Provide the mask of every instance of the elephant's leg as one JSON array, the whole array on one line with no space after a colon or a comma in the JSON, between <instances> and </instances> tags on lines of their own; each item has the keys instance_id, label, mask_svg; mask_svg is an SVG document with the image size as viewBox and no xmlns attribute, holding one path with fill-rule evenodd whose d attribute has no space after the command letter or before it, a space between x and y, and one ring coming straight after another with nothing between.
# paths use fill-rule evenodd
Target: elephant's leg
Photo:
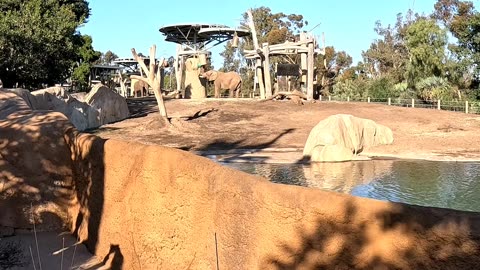
<instances>
[{"instance_id":1,"label":"elephant's leg","mask_svg":"<svg viewBox=\"0 0 480 270\"><path fill-rule=\"evenodd\" d=\"M233 98L235 90L236 89L230 88L229 91L229 98Z\"/></svg>"},{"instance_id":2,"label":"elephant's leg","mask_svg":"<svg viewBox=\"0 0 480 270\"><path fill-rule=\"evenodd\" d=\"M236 98L239 98L239 94L241 90L241 87L242 83L240 82L237 86L235 90L236 94Z\"/></svg>"},{"instance_id":3,"label":"elephant's leg","mask_svg":"<svg viewBox=\"0 0 480 270\"><path fill-rule=\"evenodd\" d=\"M215 98L220 98L220 87L216 85L215 86Z\"/></svg>"}]
</instances>

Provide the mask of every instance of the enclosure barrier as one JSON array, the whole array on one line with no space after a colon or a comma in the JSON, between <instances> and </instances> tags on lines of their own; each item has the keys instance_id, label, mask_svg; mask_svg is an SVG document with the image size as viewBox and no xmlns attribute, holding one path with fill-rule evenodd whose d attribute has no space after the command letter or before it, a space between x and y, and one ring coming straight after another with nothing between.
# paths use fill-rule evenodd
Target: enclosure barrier
<instances>
[{"instance_id":1,"label":"enclosure barrier","mask_svg":"<svg viewBox=\"0 0 480 270\"><path fill-rule=\"evenodd\" d=\"M459 112L463 112L469 114L480 114L480 102L462 101L453 101L431 100L410 99L392 98L373 98L369 97L365 98L359 98L347 96L348 97L340 96L330 96L324 97L320 96L318 100L321 101L346 102L363 102L379 104L384 104L390 106L410 107L415 108L420 108L442 110Z\"/></svg>"}]
</instances>

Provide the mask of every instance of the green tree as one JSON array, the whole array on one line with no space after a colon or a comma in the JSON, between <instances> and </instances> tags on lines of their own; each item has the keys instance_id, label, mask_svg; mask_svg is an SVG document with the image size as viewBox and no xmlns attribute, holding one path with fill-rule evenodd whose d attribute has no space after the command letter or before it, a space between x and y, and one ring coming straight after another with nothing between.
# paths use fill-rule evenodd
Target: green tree
<instances>
[{"instance_id":1,"label":"green tree","mask_svg":"<svg viewBox=\"0 0 480 270\"><path fill-rule=\"evenodd\" d=\"M403 80L408 60L408 53L405 42L406 29L412 22L412 17L418 18L420 15L415 15L410 11L409 11L406 19L401 13L397 14L397 20L394 26L389 25L384 27L379 20L376 22L374 30L381 38L374 41L370 46L370 48L362 53L363 61L359 66L362 66L363 72L372 78L378 78L386 76L390 77L396 82L400 82Z\"/></svg>"},{"instance_id":2,"label":"green tree","mask_svg":"<svg viewBox=\"0 0 480 270\"><path fill-rule=\"evenodd\" d=\"M433 17L444 24L456 40L456 43L450 44L449 48L453 55L450 65L449 79L458 84L461 88L466 87L477 87L480 83L480 13L476 11L471 1L449 0L438 0L435 6Z\"/></svg>"},{"instance_id":3,"label":"green tree","mask_svg":"<svg viewBox=\"0 0 480 270\"><path fill-rule=\"evenodd\" d=\"M319 54L315 60L315 65L317 68L317 77L319 86L324 95L328 94L332 89L332 87L337 79L346 80L350 79L354 76L354 72L348 68L352 65L352 57L344 51L337 52L333 46L329 46L325 48L325 54Z\"/></svg>"},{"instance_id":4,"label":"green tree","mask_svg":"<svg viewBox=\"0 0 480 270\"><path fill-rule=\"evenodd\" d=\"M108 51L103 54L102 53L101 59L101 63L104 64L111 65L115 59L119 58L118 57L115 53L110 50L108 50Z\"/></svg>"},{"instance_id":5,"label":"green tree","mask_svg":"<svg viewBox=\"0 0 480 270\"><path fill-rule=\"evenodd\" d=\"M407 67L406 78L409 86L414 87L417 82L425 78L434 76L439 77L443 75L445 71L445 59L446 61L445 49L447 42L447 38L446 31L436 24L435 20L421 18L408 27L406 35L406 44L409 54L409 61Z\"/></svg>"},{"instance_id":6,"label":"green tree","mask_svg":"<svg viewBox=\"0 0 480 270\"><path fill-rule=\"evenodd\" d=\"M76 51L81 45L82 39L76 30L79 26L85 22L89 15L88 1L82 0L63 0L59 1L49 0L5 0L0 3L0 47L0 75L5 87L12 87L16 84L30 88L37 88L45 84L50 85L64 80L70 76L72 64L79 58Z\"/></svg>"},{"instance_id":7,"label":"green tree","mask_svg":"<svg viewBox=\"0 0 480 270\"><path fill-rule=\"evenodd\" d=\"M73 81L75 81L77 87L82 90L86 90L88 86L88 81L91 67L94 62L100 59L101 53L93 49L92 43L92 39L89 35L80 36L81 40L76 42L79 46L76 51L77 52L78 62L74 64L74 70L72 76Z\"/></svg>"}]
</instances>

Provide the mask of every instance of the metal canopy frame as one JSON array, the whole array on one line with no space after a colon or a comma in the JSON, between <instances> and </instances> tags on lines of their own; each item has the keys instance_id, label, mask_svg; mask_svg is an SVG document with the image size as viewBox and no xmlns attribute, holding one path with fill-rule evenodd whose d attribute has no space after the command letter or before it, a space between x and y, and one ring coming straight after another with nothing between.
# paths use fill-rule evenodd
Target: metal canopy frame
<instances>
[{"instance_id":1,"label":"metal canopy frame","mask_svg":"<svg viewBox=\"0 0 480 270\"><path fill-rule=\"evenodd\" d=\"M250 35L250 31L242 28L236 29L224 25L214 24L188 23L184 23L182 24L178 24L163 26L159 30L162 34L166 36L165 40L187 46L191 50L195 51L200 50L205 50L205 47L209 44L216 41L216 44L210 47L213 47L233 38L235 34L239 37L244 37Z\"/></svg>"}]
</instances>

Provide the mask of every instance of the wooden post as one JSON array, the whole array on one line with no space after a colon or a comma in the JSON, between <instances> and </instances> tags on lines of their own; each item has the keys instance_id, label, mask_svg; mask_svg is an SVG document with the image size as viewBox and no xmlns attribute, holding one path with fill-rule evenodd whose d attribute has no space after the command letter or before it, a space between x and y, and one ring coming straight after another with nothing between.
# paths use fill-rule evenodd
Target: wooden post
<instances>
[{"instance_id":1,"label":"wooden post","mask_svg":"<svg viewBox=\"0 0 480 270\"><path fill-rule=\"evenodd\" d=\"M391 105L391 98L388 98L388 105Z\"/></svg>"},{"instance_id":2,"label":"wooden post","mask_svg":"<svg viewBox=\"0 0 480 270\"><path fill-rule=\"evenodd\" d=\"M313 81L314 83L314 45L313 40L314 39L310 38L310 42L308 44L308 55L307 59L308 63L307 76L307 100L313 100L314 88Z\"/></svg>"},{"instance_id":3,"label":"wooden post","mask_svg":"<svg viewBox=\"0 0 480 270\"><path fill-rule=\"evenodd\" d=\"M307 74L305 74L305 72L306 70L308 74L308 53L302 53L300 54L301 60L301 70L302 74L300 74L301 82L301 89L303 93L307 92ZM301 42L305 42L307 38L306 34L305 32L301 32L300 35L300 40ZM307 47L307 45L305 44L300 45L303 47Z\"/></svg>"},{"instance_id":4,"label":"wooden post","mask_svg":"<svg viewBox=\"0 0 480 270\"><path fill-rule=\"evenodd\" d=\"M262 100L266 98L265 94L265 90L263 82L263 76L261 68L262 66L262 61L259 55L258 54L256 61L256 70L257 78L260 90L260 95ZM252 32L252 37L254 45L254 50L259 50L259 47L257 35L255 27L252 13L250 9L247 12L249 19L249 25L250 29Z\"/></svg>"},{"instance_id":5,"label":"wooden post","mask_svg":"<svg viewBox=\"0 0 480 270\"><path fill-rule=\"evenodd\" d=\"M182 93L182 98L186 98L185 97L184 89L182 89L183 69L183 56L180 56L180 52L182 51L182 47L179 43L177 46L177 53L175 63L175 73L177 85L176 87L178 93Z\"/></svg>"},{"instance_id":6,"label":"wooden post","mask_svg":"<svg viewBox=\"0 0 480 270\"><path fill-rule=\"evenodd\" d=\"M330 102L331 100L331 96L329 94L328 98Z\"/></svg>"},{"instance_id":7,"label":"wooden post","mask_svg":"<svg viewBox=\"0 0 480 270\"><path fill-rule=\"evenodd\" d=\"M415 101L412 97L412 108L416 107L415 106Z\"/></svg>"},{"instance_id":8,"label":"wooden post","mask_svg":"<svg viewBox=\"0 0 480 270\"><path fill-rule=\"evenodd\" d=\"M438 100L437 103L437 109L440 110L441 110L441 100Z\"/></svg>"},{"instance_id":9,"label":"wooden post","mask_svg":"<svg viewBox=\"0 0 480 270\"><path fill-rule=\"evenodd\" d=\"M368 97L367 100L368 103L370 103L370 97Z\"/></svg>"},{"instance_id":10,"label":"wooden post","mask_svg":"<svg viewBox=\"0 0 480 270\"><path fill-rule=\"evenodd\" d=\"M465 113L468 114L469 112L469 102L467 101L465 101Z\"/></svg>"},{"instance_id":11,"label":"wooden post","mask_svg":"<svg viewBox=\"0 0 480 270\"><path fill-rule=\"evenodd\" d=\"M322 95L320 95L319 98L320 101L322 101Z\"/></svg>"},{"instance_id":12,"label":"wooden post","mask_svg":"<svg viewBox=\"0 0 480 270\"><path fill-rule=\"evenodd\" d=\"M263 43L263 51L265 58L263 62L264 65L263 66L265 78L265 96L266 98L270 98L272 95L271 77L270 72L270 67L269 56L270 50L269 52L269 47L268 43Z\"/></svg>"},{"instance_id":13,"label":"wooden post","mask_svg":"<svg viewBox=\"0 0 480 270\"><path fill-rule=\"evenodd\" d=\"M347 102L350 102L350 99L348 95L347 100Z\"/></svg>"}]
</instances>

